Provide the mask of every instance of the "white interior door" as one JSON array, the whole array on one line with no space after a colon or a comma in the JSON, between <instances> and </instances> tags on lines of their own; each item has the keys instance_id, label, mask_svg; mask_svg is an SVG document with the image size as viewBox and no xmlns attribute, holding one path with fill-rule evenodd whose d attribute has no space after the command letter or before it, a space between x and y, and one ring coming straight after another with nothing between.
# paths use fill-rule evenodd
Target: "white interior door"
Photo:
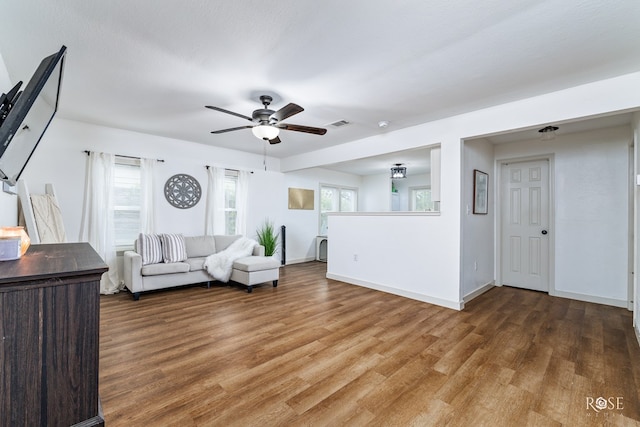
<instances>
[{"instance_id":1,"label":"white interior door","mask_svg":"<svg viewBox=\"0 0 640 427\"><path fill-rule=\"evenodd\" d=\"M547 159L541 160L503 164L501 174L501 279L504 285L549 292L548 271L549 269L549 163Z\"/></svg>"}]
</instances>

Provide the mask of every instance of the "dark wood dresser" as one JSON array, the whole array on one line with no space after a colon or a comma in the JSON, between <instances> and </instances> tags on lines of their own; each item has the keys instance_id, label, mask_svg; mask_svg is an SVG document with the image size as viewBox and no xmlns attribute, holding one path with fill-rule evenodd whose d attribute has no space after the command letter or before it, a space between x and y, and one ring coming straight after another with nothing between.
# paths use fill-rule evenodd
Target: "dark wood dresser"
<instances>
[{"instance_id":1,"label":"dark wood dresser","mask_svg":"<svg viewBox=\"0 0 640 427\"><path fill-rule=\"evenodd\" d=\"M78 423L84 426L104 426L104 421L100 407L98 391L100 276L109 269L101 258L88 243L32 245L20 260L0 262L0 426L70 426Z\"/></svg>"}]
</instances>

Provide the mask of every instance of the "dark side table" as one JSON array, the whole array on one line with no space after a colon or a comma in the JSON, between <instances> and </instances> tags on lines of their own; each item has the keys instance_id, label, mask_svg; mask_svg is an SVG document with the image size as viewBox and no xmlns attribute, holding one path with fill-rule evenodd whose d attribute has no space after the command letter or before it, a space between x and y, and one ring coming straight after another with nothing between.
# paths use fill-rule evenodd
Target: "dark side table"
<instances>
[{"instance_id":1,"label":"dark side table","mask_svg":"<svg viewBox=\"0 0 640 427\"><path fill-rule=\"evenodd\" d=\"M100 280L102 274L108 270L107 265L88 243L32 245L20 260L0 262L0 426L69 426L80 423L84 426L104 426L98 391Z\"/></svg>"}]
</instances>

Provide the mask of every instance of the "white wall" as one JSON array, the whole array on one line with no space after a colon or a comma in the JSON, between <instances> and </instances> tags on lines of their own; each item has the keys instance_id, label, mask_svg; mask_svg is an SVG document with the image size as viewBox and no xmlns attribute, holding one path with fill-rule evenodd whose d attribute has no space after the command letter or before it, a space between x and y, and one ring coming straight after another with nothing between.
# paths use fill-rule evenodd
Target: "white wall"
<instances>
[{"instance_id":1,"label":"white wall","mask_svg":"<svg viewBox=\"0 0 640 427\"><path fill-rule=\"evenodd\" d=\"M638 237L640 234L640 185L635 181L637 185L632 185L633 191L634 213L634 250L633 271L637 273L634 274L633 289L633 322L639 342L640 340L640 280L638 272L640 271L640 243ZM634 174L635 180L640 174L640 112L636 112L633 117L632 127L634 142Z\"/></svg>"},{"instance_id":2,"label":"white wall","mask_svg":"<svg viewBox=\"0 0 640 427\"><path fill-rule=\"evenodd\" d=\"M365 213L356 214L329 214L328 256L327 277L455 309L462 309L457 287L444 285L457 282L460 274L457 269L441 268L449 262L447 248L450 242L450 237L443 226L443 218L437 214L411 213L389 213L385 214Z\"/></svg>"},{"instance_id":3,"label":"white wall","mask_svg":"<svg viewBox=\"0 0 640 427\"><path fill-rule=\"evenodd\" d=\"M7 71L5 63L0 51L0 86L1 84L0 92L5 93L5 94L11 89L13 85Z\"/></svg>"},{"instance_id":4,"label":"white wall","mask_svg":"<svg viewBox=\"0 0 640 427\"><path fill-rule=\"evenodd\" d=\"M441 240L438 260L422 259L429 270L457 271L457 277L438 285L459 295L463 290L461 259L463 255L462 238L463 192L466 188L461 181L464 175L461 169L463 158L461 140L516 130L536 128L541 125L552 123L557 124L578 119L640 108L640 91L629 90L640 86L640 71L559 91L516 101L391 132L285 159L281 162L283 171L291 171L361 158L364 154L371 156L432 145L441 144L441 195L440 216L438 221L439 229L447 239ZM560 285L562 289L583 290L573 283ZM622 297L621 289L616 289L608 294L614 298ZM401 268L414 270L414 265L407 263ZM602 288L590 290L601 295ZM597 172L591 171L594 177L598 176ZM415 278L419 281L417 268ZM384 284L391 286L394 282ZM377 230L371 229L372 234Z\"/></svg>"},{"instance_id":5,"label":"white wall","mask_svg":"<svg viewBox=\"0 0 640 427\"><path fill-rule=\"evenodd\" d=\"M360 191L362 179L359 175L348 174L320 168L313 168L284 174L284 184L279 190L284 197L284 201L282 205L285 210L283 217L286 228L286 260L287 264L309 261L315 259L315 247L316 237L319 232L319 190L321 184L326 184L356 188ZM288 209L288 188L298 188L314 190L314 210Z\"/></svg>"},{"instance_id":6,"label":"white wall","mask_svg":"<svg viewBox=\"0 0 640 427\"><path fill-rule=\"evenodd\" d=\"M329 260L327 272L328 277L389 292L455 309L461 309L463 305L460 295L460 232L460 199L462 143L459 137L442 132L440 141L430 141L427 145L441 144L442 155L441 210L439 214L397 213L380 214L330 215L329 224L330 229L328 246ZM359 262L353 262L353 254L358 254ZM393 139L404 140L402 134Z\"/></svg>"},{"instance_id":7,"label":"white wall","mask_svg":"<svg viewBox=\"0 0 640 427\"><path fill-rule=\"evenodd\" d=\"M554 168L551 172L556 184L551 188L554 195L555 217L550 232L554 233L555 247L555 273L551 272L553 288L549 294L627 307L629 267L629 148L632 143L632 133L629 125L562 136L550 141L533 140L495 146L496 160L554 153Z\"/></svg>"},{"instance_id":8,"label":"white wall","mask_svg":"<svg viewBox=\"0 0 640 427\"><path fill-rule=\"evenodd\" d=\"M32 192L43 192L45 183L54 183L69 241L78 241L84 193L85 172L87 157L83 150L99 151L117 154L161 159L166 160L158 165L156 200L156 232L178 232L188 235L204 234L205 195L207 186L206 165L252 170L249 199L248 234L253 235L256 228L266 216L277 222L282 221L282 174L278 172L265 172L262 164L263 160L261 156L207 146L190 142L165 138L55 118L24 171L23 176ZM203 191L203 197L197 205L189 209L177 209L168 204L163 193L164 184L168 178L177 173L185 173L191 175L199 181ZM268 159L268 169L278 169L278 162L274 159Z\"/></svg>"},{"instance_id":9,"label":"white wall","mask_svg":"<svg viewBox=\"0 0 640 427\"><path fill-rule=\"evenodd\" d=\"M6 193L0 188L0 226L12 226L17 225L18 220L17 217L17 196ZM3 59L0 53L0 93L6 93L14 86L10 79Z\"/></svg>"},{"instance_id":10,"label":"white wall","mask_svg":"<svg viewBox=\"0 0 640 427\"><path fill-rule=\"evenodd\" d=\"M385 173L381 174L364 176L362 179L362 190L359 195L359 199L360 211L369 212L385 212L391 210L391 203L390 182L389 173Z\"/></svg>"},{"instance_id":11,"label":"white wall","mask_svg":"<svg viewBox=\"0 0 640 427\"><path fill-rule=\"evenodd\" d=\"M463 200L462 233L462 248L461 297L467 300L475 293L494 283L494 253L493 248L495 232L494 225L496 208L494 193L496 189L494 167L494 146L483 139L465 142L464 151L463 182L464 190L462 196ZM473 214L473 176L474 168L489 174L489 187L488 214L484 215Z\"/></svg>"}]
</instances>

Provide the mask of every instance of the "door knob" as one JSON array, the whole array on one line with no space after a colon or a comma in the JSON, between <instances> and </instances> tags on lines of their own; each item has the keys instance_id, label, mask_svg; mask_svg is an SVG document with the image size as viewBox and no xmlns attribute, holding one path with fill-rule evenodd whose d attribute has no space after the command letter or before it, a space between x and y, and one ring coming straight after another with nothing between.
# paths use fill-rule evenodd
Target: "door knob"
<instances>
[{"instance_id":1,"label":"door knob","mask_svg":"<svg viewBox=\"0 0 640 427\"><path fill-rule=\"evenodd\" d=\"M548 231L547 230L543 230L542 229L541 234L546 235L548 234Z\"/></svg>"}]
</instances>

